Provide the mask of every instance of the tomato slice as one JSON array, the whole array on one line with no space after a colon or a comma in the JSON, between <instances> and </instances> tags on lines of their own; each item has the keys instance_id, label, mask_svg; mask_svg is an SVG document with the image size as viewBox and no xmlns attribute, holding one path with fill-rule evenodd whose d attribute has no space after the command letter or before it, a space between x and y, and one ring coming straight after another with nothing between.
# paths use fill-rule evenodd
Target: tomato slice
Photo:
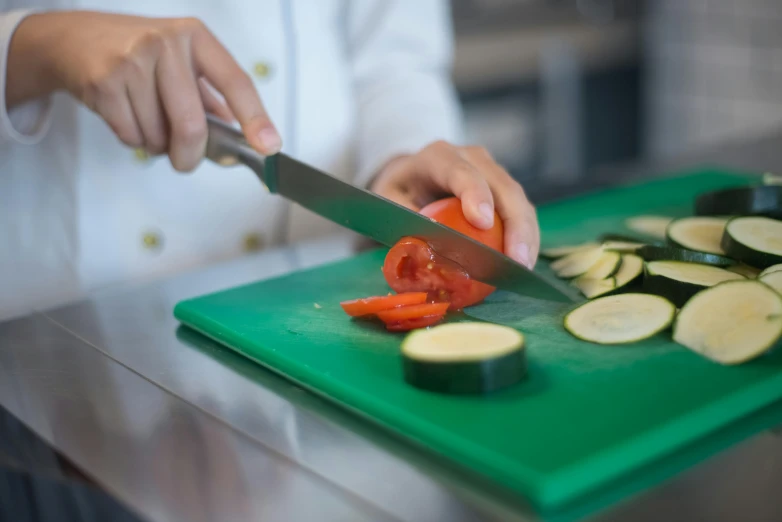
<instances>
[{"instance_id":1,"label":"tomato slice","mask_svg":"<svg viewBox=\"0 0 782 522\"><path fill-rule=\"evenodd\" d=\"M344 311L349 315L353 317L372 315L380 311L392 309L396 307L420 304L427 302L427 292L408 292L395 295L369 297L346 301L340 303Z\"/></svg>"},{"instance_id":2,"label":"tomato slice","mask_svg":"<svg viewBox=\"0 0 782 522\"><path fill-rule=\"evenodd\" d=\"M390 331L400 332L423 328L434 325L441 321L444 317L444 313L440 315L433 315L393 322L386 324L386 329Z\"/></svg>"},{"instance_id":3,"label":"tomato slice","mask_svg":"<svg viewBox=\"0 0 782 522\"><path fill-rule=\"evenodd\" d=\"M427 292L430 300L441 302L450 302L450 310L457 310L479 303L494 291L493 287L472 279L460 266L436 254L429 244L417 238L405 237L390 249L386 256L383 268L384 277L391 288L398 293L409 292Z\"/></svg>"},{"instance_id":4,"label":"tomato slice","mask_svg":"<svg viewBox=\"0 0 782 522\"><path fill-rule=\"evenodd\" d=\"M399 307L388 310L378 312L377 315L382 322L386 323L390 323L436 315L444 315L448 309L450 303L426 303Z\"/></svg>"}]
</instances>

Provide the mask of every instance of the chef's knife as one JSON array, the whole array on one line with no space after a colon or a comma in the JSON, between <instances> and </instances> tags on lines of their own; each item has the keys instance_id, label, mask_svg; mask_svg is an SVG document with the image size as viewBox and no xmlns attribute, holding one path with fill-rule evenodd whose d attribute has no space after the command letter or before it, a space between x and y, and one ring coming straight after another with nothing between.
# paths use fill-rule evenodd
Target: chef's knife
<instances>
[{"instance_id":1,"label":"chef's knife","mask_svg":"<svg viewBox=\"0 0 782 522\"><path fill-rule=\"evenodd\" d=\"M296 160L281 152L265 158L251 147L239 131L217 119L208 116L208 139L206 157L222 165L244 164L253 170L270 192L278 194L329 220L390 247L403 237L412 236L426 241L440 255L458 264L474 278L498 288L534 298L564 302L572 301L571 296L525 267L499 252L417 213L368 191L358 188Z\"/></svg>"}]
</instances>

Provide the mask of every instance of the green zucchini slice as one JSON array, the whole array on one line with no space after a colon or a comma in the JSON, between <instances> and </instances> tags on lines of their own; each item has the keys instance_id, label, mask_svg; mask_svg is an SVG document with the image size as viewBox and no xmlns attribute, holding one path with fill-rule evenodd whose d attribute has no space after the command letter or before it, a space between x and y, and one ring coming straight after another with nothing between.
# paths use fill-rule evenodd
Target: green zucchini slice
<instances>
[{"instance_id":1,"label":"green zucchini slice","mask_svg":"<svg viewBox=\"0 0 782 522\"><path fill-rule=\"evenodd\" d=\"M495 324L476 322L462 322L445 324L422 330L414 331L405 338L401 347L404 377L407 383L419 388L439 393L462 394L476 394L487 393L508 387L522 380L526 373L526 353L523 335L515 329Z\"/></svg>"},{"instance_id":2,"label":"green zucchini slice","mask_svg":"<svg viewBox=\"0 0 782 522\"><path fill-rule=\"evenodd\" d=\"M758 269L742 263L741 263L726 267L726 270L742 275L749 279L755 279L760 275L761 271Z\"/></svg>"},{"instance_id":3,"label":"green zucchini slice","mask_svg":"<svg viewBox=\"0 0 782 522\"><path fill-rule=\"evenodd\" d=\"M603 252L596 263L580 277L586 279L605 279L614 275L618 270L621 264L621 254L617 252Z\"/></svg>"},{"instance_id":4,"label":"green zucchini slice","mask_svg":"<svg viewBox=\"0 0 782 522\"><path fill-rule=\"evenodd\" d=\"M782 264L777 264L766 268L759 273L758 277L762 277L768 274L779 271L782 271Z\"/></svg>"},{"instance_id":5,"label":"green zucchini slice","mask_svg":"<svg viewBox=\"0 0 782 522\"><path fill-rule=\"evenodd\" d=\"M674 261L655 261L646 263L646 271L643 288L647 292L664 297L669 300L678 307L682 306L697 293L704 289L726 281L735 280L744 280L744 276L714 266Z\"/></svg>"},{"instance_id":6,"label":"green zucchini slice","mask_svg":"<svg viewBox=\"0 0 782 522\"><path fill-rule=\"evenodd\" d=\"M767 185L763 186L730 188L702 194L695 201L695 214L703 216L764 216L778 219L782 219L782 185Z\"/></svg>"},{"instance_id":7,"label":"green zucchini slice","mask_svg":"<svg viewBox=\"0 0 782 522\"><path fill-rule=\"evenodd\" d=\"M738 262L722 255L706 253L673 246L658 246L648 245L639 249L636 253L646 261L678 261L711 265L720 267L733 265Z\"/></svg>"},{"instance_id":8,"label":"green zucchini slice","mask_svg":"<svg viewBox=\"0 0 782 522\"><path fill-rule=\"evenodd\" d=\"M582 293L587 299L592 299L599 296L604 295L616 289L617 283L615 277L610 277L606 279L595 279L580 277L573 283Z\"/></svg>"},{"instance_id":9,"label":"green zucchini slice","mask_svg":"<svg viewBox=\"0 0 782 522\"><path fill-rule=\"evenodd\" d=\"M577 245L570 245L545 249L541 250L540 255L545 258L551 259L555 259L567 256L567 255L581 251L589 250L600 246L595 242L589 242Z\"/></svg>"},{"instance_id":10,"label":"green zucchini slice","mask_svg":"<svg viewBox=\"0 0 782 522\"><path fill-rule=\"evenodd\" d=\"M621 241L617 241L614 240L610 241L606 241L602 243L602 246L605 251L609 252L632 253L645 246L646 244L641 242Z\"/></svg>"},{"instance_id":11,"label":"green zucchini slice","mask_svg":"<svg viewBox=\"0 0 782 522\"><path fill-rule=\"evenodd\" d=\"M742 217L732 219L726 227L722 239L722 247L732 257L754 267L765 268L782 263L782 221L764 217Z\"/></svg>"},{"instance_id":12,"label":"green zucchini slice","mask_svg":"<svg viewBox=\"0 0 782 522\"><path fill-rule=\"evenodd\" d=\"M739 364L759 356L773 348L782 337L782 296L766 285L757 281L743 280L726 282L705 290L694 297L681 309L675 321L673 336L674 341L715 362L726 365Z\"/></svg>"},{"instance_id":13,"label":"green zucchini slice","mask_svg":"<svg viewBox=\"0 0 782 522\"><path fill-rule=\"evenodd\" d=\"M629 254L622 255L622 264L614 277L616 281L616 291L625 289L641 277L643 273L643 266L644 266L642 258L637 255Z\"/></svg>"},{"instance_id":14,"label":"green zucchini slice","mask_svg":"<svg viewBox=\"0 0 782 522\"><path fill-rule=\"evenodd\" d=\"M771 272L758 278L762 282L774 289L776 291L782 294L782 271L778 271L774 272Z\"/></svg>"},{"instance_id":15,"label":"green zucchini slice","mask_svg":"<svg viewBox=\"0 0 782 522\"><path fill-rule=\"evenodd\" d=\"M673 218L658 216L653 216L645 215L630 218L625 221L625 226L633 231L653 238L666 239L666 230Z\"/></svg>"},{"instance_id":16,"label":"green zucchini slice","mask_svg":"<svg viewBox=\"0 0 782 522\"><path fill-rule=\"evenodd\" d=\"M670 242L679 247L700 252L724 255L725 253L721 245L722 236L728 220L724 218L708 217L691 217L675 220L669 225L667 231L667 237Z\"/></svg>"},{"instance_id":17,"label":"green zucchini slice","mask_svg":"<svg viewBox=\"0 0 782 522\"><path fill-rule=\"evenodd\" d=\"M570 278L579 276L584 274L602 258L603 250L600 246L589 249L572 253L553 262L550 266L560 278Z\"/></svg>"},{"instance_id":18,"label":"green zucchini slice","mask_svg":"<svg viewBox=\"0 0 782 522\"><path fill-rule=\"evenodd\" d=\"M588 302L569 312L564 320L564 328L575 337L590 342L607 345L632 343L649 338L666 329L671 325L676 313L674 305L662 297L645 294L629 293L620 295L603 297Z\"/></svg>"}]
</instances>

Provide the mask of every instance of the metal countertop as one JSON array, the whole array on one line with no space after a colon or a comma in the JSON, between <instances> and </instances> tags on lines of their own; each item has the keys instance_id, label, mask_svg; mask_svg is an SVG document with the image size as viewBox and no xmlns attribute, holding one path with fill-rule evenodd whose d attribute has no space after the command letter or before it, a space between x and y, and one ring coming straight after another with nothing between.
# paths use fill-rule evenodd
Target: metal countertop
<instances>
[{"instance_id":1,"label":"metal countertop","mask_svg":"<svg viewBox=\"0 0 782 522\"><path fill-rule=\"evenodd\" d=\"M0 324L0 404L126 505L146 519L158 521L339 520L489 521L535 519L521 502L338 409L235 354L181 328L171 314L174 304L182 299L348 257L354 252L354 238L343 236L274 250L166 280L117 288L94 295L89 300ZM758 435L647 492L629 499L594 519L599 521L782 520L782 436L771 431ZM768 137L686 159L667 168L706 161L755 170L782 170L782 132ZM606 183L611 175L603 172L592 181Z\"/></svg>"}]
</instances>

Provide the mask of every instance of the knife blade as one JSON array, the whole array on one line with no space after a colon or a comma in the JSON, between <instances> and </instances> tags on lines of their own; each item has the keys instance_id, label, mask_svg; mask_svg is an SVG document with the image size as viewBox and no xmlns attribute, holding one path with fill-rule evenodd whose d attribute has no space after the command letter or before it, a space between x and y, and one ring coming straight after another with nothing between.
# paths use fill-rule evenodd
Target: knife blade
<instances>
[{"instance_id":1,"label":"knife blade","mask_svg":"<svg viewBox=\"0 0 782 522\"><path fill-rule=\"evenodd\" d=\"M403 237L410 236L427 241L436 253L460 265L473 278L503 290L539 299L570 303L573 299L570 294L503 254L405 207L371 192L354 186L282 153L264 158L248 144L241 133L221 122L210 117L206 157L222 165L244 164L253 170L270 192L278 194L335 223L390 247Z\"/></svg>"}]
</instances>

